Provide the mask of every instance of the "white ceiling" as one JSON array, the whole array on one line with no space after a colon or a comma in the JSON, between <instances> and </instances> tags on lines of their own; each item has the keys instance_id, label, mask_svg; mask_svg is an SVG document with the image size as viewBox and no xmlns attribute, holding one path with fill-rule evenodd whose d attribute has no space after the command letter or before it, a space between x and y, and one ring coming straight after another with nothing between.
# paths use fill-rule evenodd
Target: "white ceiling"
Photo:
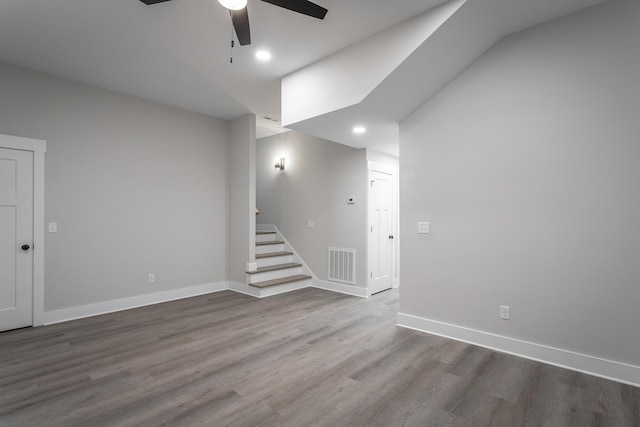
<instances>
[{"instance_id":1,"label":"white ceiling","mask_svg":"<svg viewBox=\"0 0 640 427\"><path fill-rule=\"evenodd\" d=\"M440 6L379 33L287 76L282 80L283 96L283 120L286 126L313 135L358 148L366 147L397 156L399 152L399 139L398 124L460 73L501 38L510 34L604 1L599 0L450 0ZM351 131L356 124L367 127L367 135L356 135ZM307 103L309 98L318 100L313 104Z\"/></svg>"},{"instance_id":2,"label":"white ceiling","mask_svg":"<svg viewBox=\"0 0 640 427\"><path fill-rule=\"evenodd\" d=\"M431 8L443 0L316 0L330 11L322 22L257 0L249 0L248 8L253 42L251 46L234 48L234 64L229 64L231 28L229 13L215 0L177 0L150 6L145 5L138 0L1 0L0 5L0 60L62 77L225 119L235 118L250 111L259 116L280 117L280 78L376 32ZM253 56L258 48L267 48L273 53L273 60L268 63L259 63Z\"/></svg>"},{"instance_id":3,"label":"white ceiling","mask_svg":"<svg viewBox=\"0 0 640 427\"><path fill-rule=\"evenodd\" d=\"M357 42L442 4L444 0L315 0L329 11L324 21L320 21L256 0L248 0L253 45L233 48L233 65L229 61L232 29L228 12L214 0L179 0L148 6L137 0L0 0L0 61L15 64L54 75L224 119L232 119L251 112L259 116L260 137L281 131L272 121L261 119L265 116L281 119L280 81L284 77L348 47L357 48ZM397 122L463 69L489 45L467 54L469 40L485 40L490 46L499 37L603 1L593 0L467 0L467 6L446 32L440 31L435 42L426 43L388 77L360 104L305 121L303 126L330 132L319 136L354 146L373 146L381 151L397 154L397 138L389 149L375 145L397 134ZM369 132L359 141L348 141L351 122L368 119L380 124L379 138ZM435 61L452 63L439 70L431 86L412 82L424 73L425 65ZM271 51L273 58L268 64L257 61L253 55L261 47ZM417 86L425 87L423 91L416 91ZM442 56L443 45L448 53Z\"/></svg>"}]
</instances>

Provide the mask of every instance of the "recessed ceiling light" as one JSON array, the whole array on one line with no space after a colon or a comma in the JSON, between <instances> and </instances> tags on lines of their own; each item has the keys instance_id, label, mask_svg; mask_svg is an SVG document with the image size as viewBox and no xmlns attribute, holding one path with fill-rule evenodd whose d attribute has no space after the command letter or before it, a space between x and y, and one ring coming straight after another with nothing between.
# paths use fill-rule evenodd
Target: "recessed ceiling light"
<instances>
[{"instance_id":1,"label":"recessed ceiling light","mask_svg":"<svg viewBox=\"0 0 640 427\"><path fill-rule=\"evenodd\" d=\"M247 0L218 0L221 5L228 9L233 10L239 10L244 8L247 4Z\"/></svg>"},{"instance_id":2,"label":"recessed ceiling light","mask_svg":"<svg viewBox=\"0 0 640 427\"><path fill-rule=\"evenodd\" d=\"M256 52L256 58L262 61L267 61L271 59L271 55L270 52L263 50L261 50Z\"/></svg>"},{"instance_id":3,"label":"recessed ceiling light","mask_svg":"<svg viewBox=\"0 0 640 427\"><path fill-rule=\"evenodd\" d=\"M366 132L366 128L362 126L357 126L353 128L353 132L357 134L361 134Z\"/></svg>"}]
</instances>

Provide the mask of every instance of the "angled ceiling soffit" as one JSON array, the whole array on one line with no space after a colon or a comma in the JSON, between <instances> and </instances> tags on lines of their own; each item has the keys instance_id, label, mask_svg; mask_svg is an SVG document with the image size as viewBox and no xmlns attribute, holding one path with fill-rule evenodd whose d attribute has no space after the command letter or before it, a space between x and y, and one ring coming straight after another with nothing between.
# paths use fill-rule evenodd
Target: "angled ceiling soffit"
<instances>
[{"instance_id":1,"label":"angled ceiling soffit","mask_svg":"<svg viewBox=\"0 0 640 427\"><path fill-rule=\"evenodd\" d=\"M414 52L465 4L468 0L450 0L424 13L378 33L283 78L282 83L282 125L286 126L327 114L360 103Z\"/></svg>"}]
</instances>

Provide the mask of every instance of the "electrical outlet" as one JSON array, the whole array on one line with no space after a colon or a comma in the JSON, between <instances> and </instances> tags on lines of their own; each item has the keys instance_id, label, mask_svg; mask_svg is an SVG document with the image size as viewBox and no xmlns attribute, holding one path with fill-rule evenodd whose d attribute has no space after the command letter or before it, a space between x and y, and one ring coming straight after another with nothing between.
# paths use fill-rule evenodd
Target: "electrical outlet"
<instances>
[{"instance_id":1,"label":"electrical outlet","mask_svg":"<svg viewBox=\"0 0 640 427\"><path fill-rule=\"evenodd\" d=\"M418 222L418 233L421 234L427 234L430 232L429 227L429 222Z\"/></svg>"},{"instance_id":2,"label":"electrical outlet","mask_svg":"<svg viewBox=\"0 0 640 427\"><path fill-rule=\"evenodd\" d=\"M48 232L51 233L56 233L57 231L57 223L55 222L49 222L48 227Z\"/></svg>"},{"instance_id":3,"label":"electrical outlet","mask_svg":"<svg viewBox=\"0 0 640 427\"><path fill-rule=\"evenodd\" d=\"M308 228L314 228L314 221L312 220L308 220L307 225Z\"/></svg>"},{"instance_id":4,"label":"electrical outlet","mask_svg":"<svg viewBox=\"0 0 640 427\"><path fill-rule=\"evenodd\" d=\"M500 306L500 318L504 320L509 320L510 318L510 307L508 306Z\"/></svg>"},{"instance_id":5,"label":"electrical outlet","mask_svg":"<svg viewBox=\"0 0 640 427\"><path fill-rule=\"evenodd\" d=\"M148 277L148 282L151 283L155 283L155 274L149 274Z\"/></svg>"}]
</instances>

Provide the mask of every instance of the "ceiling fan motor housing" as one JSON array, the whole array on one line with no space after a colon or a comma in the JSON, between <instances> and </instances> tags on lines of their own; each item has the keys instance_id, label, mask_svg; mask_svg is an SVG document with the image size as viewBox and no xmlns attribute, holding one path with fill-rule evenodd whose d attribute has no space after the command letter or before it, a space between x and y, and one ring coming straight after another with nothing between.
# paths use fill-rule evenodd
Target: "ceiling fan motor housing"
<instances>
[{"instance_id":1,"label":"ceiling fan motor housing","mask_svg":"<svg viewBox=\"0 0 640 427\"><path fill-rule=\"evenodd\" d=\"M308 0L261 0L267 3L298 13L322 20L327 14L328 10ZM229 10L232 22L236 35L241 46L250 45L251 41L248 12L247 7L237 10ZM139 0L147 5L151 5L171 0Z\"/></svg>"}]
</instances>

